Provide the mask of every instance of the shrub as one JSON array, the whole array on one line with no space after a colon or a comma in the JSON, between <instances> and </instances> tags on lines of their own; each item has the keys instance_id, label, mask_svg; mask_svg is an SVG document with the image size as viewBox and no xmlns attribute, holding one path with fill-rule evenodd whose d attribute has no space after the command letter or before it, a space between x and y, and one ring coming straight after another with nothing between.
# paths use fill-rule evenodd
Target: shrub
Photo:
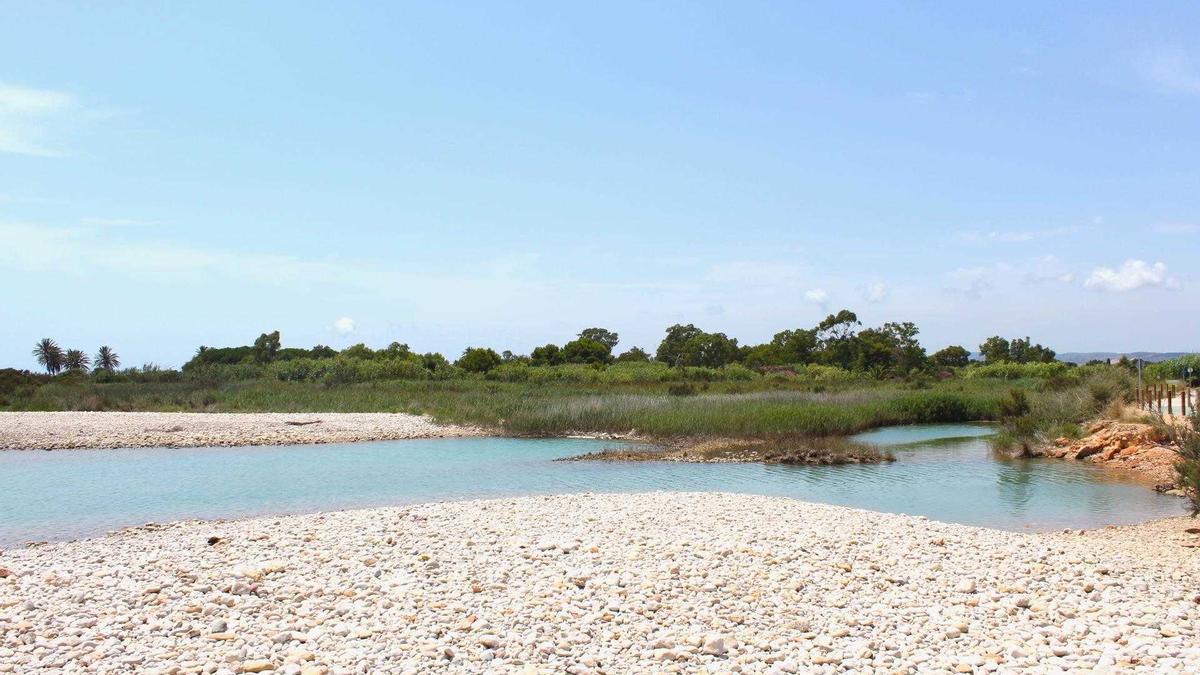
<instances>
[{"instance_id":1,"label":"shrub","mask_svg":"<svg viewBox=\"0 0 1200 675\"><path fill-rule=\"evenodd\" d=\"M965 370L964 376L968 378L985 378L1018 379L1032 378L1043 379L1059 376L1065 376L1069 371L1071 367L1062 362L1040 363L1016 363L1001 361L1002 362L972 365Z\"/></svg>"},{"instance_id":2,"label":"shrub","mask_svg":"<svg viewBox=\"0 0 1200 675\"><path fill-rule=\"evenodd\" d=\"M568 363L602 364L611 361L611 349L608 345L597 340L585 338L580 338L565 344L561 351L562 359Z\"/></svg>"},{"instance_id":3,"label":"shrub","mask_svg":"<svg viewBox=\"0 0 1200 675\"><path fill-rule=\"evenodd\" d=\"M491 348L468 347L455 365L467 372L474 373L486 373L502 363L502 357Z\"/></svg>"},{"instance_id":4,"label":"shrub","mask_svg":"<svg viewBox=\"0 0 1200 675\"><path fill-rule=\"evenodd\" d=\"M673 384L668 387L668 394L671 396L685 397L690 396L695 396L697 393L696 387L690 383L676 383L678 384Z\"/></svg>"},{"instance_id":5,"label":"shrub","mask_svg":"<svg viewBox=\"0 0 1200 675\"><path fill-rule=\"evenodd\" d=\"M1174 465L1178 486L1188 500L1192 516L1200 515L1200 414L1193 414L1188 421L1178 424L1167 424L1173 442L1177 445L1179 458Z\"/></svg>"},{"instance_id":6,"label":"shrub","mask_svg":"<svg viewBox=\"0 0 1200 675\"><path fill-rule=\"evenodd\" d=\"M998 405L1001 418L1008 419L1022 417L1028 414L1031 408L1028 397L1025 391L1018 389L1011 389L1006 397L1000 399Z\"/></svg>"},{"instance_id":7,"label":"shrub","mask_svg":"<svg viewBox=\"0 0 1200 675\"><path fill-rule=\"evenodd\" d=\"M1200 354L1189 354L1177 358L1149 364L1145 368L1145 373L1152 379L1160 380L1183 379L1187 377L1187 368L1191 368L1193 383L1200 379Z\"/></svg>"}]
</instances>

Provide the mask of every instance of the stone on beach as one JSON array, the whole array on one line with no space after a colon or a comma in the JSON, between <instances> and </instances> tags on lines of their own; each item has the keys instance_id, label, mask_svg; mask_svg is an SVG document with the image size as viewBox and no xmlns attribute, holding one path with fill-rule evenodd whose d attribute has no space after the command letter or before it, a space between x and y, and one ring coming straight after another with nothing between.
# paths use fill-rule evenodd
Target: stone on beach
<instances>
[{"instance_id":1,"label":"stone on beach","mask_svg":"<svg viewBox=\"0 0 1200 675\"><path fill-rule=\"evenodd\" d=\"M1181 519L1085 532L1038 534L1006 532L770 497L713 493L650 493L540 497L444 503L220 522L187 522L124 531L111 536L2 552L6 575L0 583L0 672L275 672L304 675L373 672L738 672L742 673L1062 671L1189 672L1200 659L1199 551L1177 545L1189 523Z\"/></svg>"},{"instance_id":2,"label":"stone on beach","mask_svg":"<svg viewBox=\"0 0 1200 675\"><path fill-rule=\"evenodd\" d=\"M183 447L310 444L482 435L482 430L473 427L438 425L427 417L398 413L321 413L317 415L290 413L173 413L151 412L72 412L0 412L0 449L32 449L41 450L158 447L179 448ZM297 421L310 421L318 417L322 423L296 425Z\"/></svg>"}]
</instances>

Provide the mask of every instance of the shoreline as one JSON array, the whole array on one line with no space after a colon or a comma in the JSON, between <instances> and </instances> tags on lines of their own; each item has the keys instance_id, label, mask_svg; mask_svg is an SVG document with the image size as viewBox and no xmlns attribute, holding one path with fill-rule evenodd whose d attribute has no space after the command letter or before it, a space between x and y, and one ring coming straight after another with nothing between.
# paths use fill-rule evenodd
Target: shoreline
<instances>
[{"instance_id":1,"label":"shoreline","mask_svg":"<svg viewBox=\"0 0 1200 675\"><path fill-rule=\"evenodd\" d=\"M1163 433L1148 422L1113 419L1097 419L1086 426L1084 435L1078 439L1060 438L1028 448L1032 456L1059 460L1088 462L1108 471L1123 473L1149 485L1159 492L1170 493L1178 487L1178 479L1174 467L1179 458L1178 450Z\"/></svg>"},{"instance_id":2,"label":"shoreline","mask_svg":"<svg viewBox=\"0 0 1200 675\"><path fill-rule=\"evenodd\" d=\"M185 672L286 672L318 675L339 669L409 671L568 670L579 673L743 668L744 672L834 670L977 670L990 667L1185 671L1200 655L1200 600L1193 597L1200 570L1199 536L1184 532L1198 523L1185 517L1071 533L1016 533L774 497L721 493L583 494L450 502L220 521L190 521L128 529L109 536L0 551L0 662L15 672L36 668L134 669Z\"/></svg>"},{"instance_id":3,"label":"shoreline","mask_svg":"<svg viewBox=\"0 0 1200 675\"><path fill-rule=\"evenodd\" d=\"M489 435L486 430L477 427L437 424L428 417L403 413L264 413L98 412L65 411L61 412L0 412L0 450L80 450L84 449L225 447L338 443Z\"/></svg>"}]
</instances>

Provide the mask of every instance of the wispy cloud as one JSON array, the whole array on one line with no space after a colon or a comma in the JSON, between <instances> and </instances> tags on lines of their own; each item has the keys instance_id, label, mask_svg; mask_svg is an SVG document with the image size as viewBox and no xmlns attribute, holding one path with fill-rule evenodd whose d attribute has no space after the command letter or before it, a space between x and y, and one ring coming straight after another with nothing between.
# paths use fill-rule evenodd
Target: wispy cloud
<instances>
[{"instance_id":1,"label":"wispy cloud","mask_svg":"<svg viewBox=\"0 0 1200 675\"><path fill-rule=\"evenodd\" d=\"M1154 231L1165 234L1196 234L1200 233L1200 224L1192 223L1165 223L1153 226Z\"/></svg>"},{"instance_id":2,"label":"wispy cloud","mask_svg":"<svg viewBox=\"0 0 1200 675\"><path fill-rule=\"evenodd\" d=\"M354 332L356 327L355 321L349 317L340 317L333 322L333 330L340 335L346 335Z\"/></svg>"},{"instance_id":3,"label":"wispy cloud","mask_svg":"<svg viewBox=\"0 0 1200 675\"><path fill-rule=\"evenodd\" d=\"M880 282L867 283L863 290L863 295L865 300L871 303L877 303L883 301L887 294L888 288L884 283Z\"/></svg>"},{"instance_id":4,"label":"wispy cloud","mask_svg":"<svg viewBox=\"0 0 1200 675\"><path fill-rule=\"evenodd\" d=\"M1057 227L1055 228L1015 230L967 231L959 233L960 240L972 243L1022 243L1049 238L1068 235L1078 230L1078 227Z\"/></svg>"},{"instance_id":5,"label":"wispy cloud","mask_svg":"<svg viewBox=\"0 0 1200 675\"><path fill-rule=\"evenodd\" d=\"M823 289L818 288L814 289L810 289L803 294L806 301L822 307L826 306L829 299L828 293Z\"/></svg>"},{"instance_id":6,"label":"wispy cloud","mask_svg":"<svg viewBox=\"0 0 1200 675\"><path fill-rule=\"evenodd\" d=\"M949 275L947 289L952 292L961 294L971 298L980 298L995 286L997 278L1003 274L1007 274L1010 270L1009 266L1002 263L991 266L980 266L954 269Z\"/></svg>"},{"instance_id":7,"label":"wispy cloud","mask_svg":"<svg viewBox=\"0 0 1200 675\"><path fill-rule=\"evenodd\" d=\"M53 157L62 155L63 151L49 141L50 127L80 109L74 96L66 92L0 84L0 152L30 156Z\"/></svg>"},{"instance_id":8,"label":"wispy cloud","mask_svg":"<svg viewBox=\"0 0 1200 675\"><path fill-rule=\"evenodd\" d=\"M741 260L715 264L708 269L707 278L711 281L726 283L774 285L795 284L804 277L804 270L798 265L786 262Z\"/></svg>"},{"instance_id":9,"label":"wispy cloud","mask_svg":"<svg viewBox=\"0 0 1200 675\"><path fill-rule=\"evenodd\" d=\"M1141 68L1143 77L1152 84L1162 89L1191 94L1200 94L1200 70L1186 51L1178 48L1155 49L1146 54L1142 61Z\"/></svg>"},{"instance_id":10,"label":"wispy cloud","mask_svg":"<svg viewBox=\"0 0 1200 675\"><path fill-rule=\"evenodd\" d=\"M286 255L245 253L193 247L163 240L123 240L103 235L100 228L78 227L61 228L17 223L0 223L0 237L7 245L0 248L0 267L22 271L58 271L66 273L84 273L91 271L129 275L149 274L199 278L212 274L282 285L308 279L338 280L343 279L369 284L370 272L358 265L352 268L332 263L306 260Z\"/></svg>"},{"instance_id":11,"label":"wispy cloud","mask_svg":"<svg viewBox=\"0 0 1200 675\"><path fill-rule=\"evenodd\" d=\"M1159 262L1150 264L1138 259L1127 259L1119 268L1097 267L1084 282L1085 287L1101 291L1118 292L1126 292L1149 287L1179 288L1180 284L1177 278L1170 276L1166 264Z\"/></svg>"},{"instance_id":12,"label":"wispy cloud","mask_svg":"<svg viewBox=\"0 0 1200 675\"><path fill-rule=\"evenodd\" d=\"M79 219L80 224L85 226L108 227L134 227L152 225L156 223L148 221L124 218L110 218L87 217Z\"/></svg>"},{"instance_id":13,"label":"wispy cloud","mask_svg":"<svg viewBox=\"0 0 1200 675\"><path fill-rule=\"evenodd\" d=\"M1065 267L1063 263L1054 255L1048 254L1036 259L1024 267L1022 274L1023 280L1029 283L1056 282L1068 284L1075 282L1077 276Z\"/></svg>"}]
</instances>

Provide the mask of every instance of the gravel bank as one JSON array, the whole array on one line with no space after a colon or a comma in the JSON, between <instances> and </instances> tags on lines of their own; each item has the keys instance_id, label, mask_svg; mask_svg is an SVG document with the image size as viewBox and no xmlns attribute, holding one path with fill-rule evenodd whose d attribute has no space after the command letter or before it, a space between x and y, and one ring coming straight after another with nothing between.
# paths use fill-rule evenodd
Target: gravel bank
<instances>
[{"instance_id":1,"label":"gravel bank","mask_svg":"<svg viewBox=\"0 0 1200 675\"><path fill-rule=\"evenodd\" d=\"M655 493L638 495L578 495L453 503L135 529L110 537L3 552L0 564L0 672L51 668L69 672L338 672L858 672L1086 670L1185 672L1200 662L1200 549L1180 546L1192 521L1181 519L1086 533L1034 535L987 530L778 498L709 493Z\"/></svg>"},{"instance_id":2,"label":"gravel bank","mask_svg":"<svg viewBox=\"0 0 1200 675\"><path fill-rule=\"evenodd\" d=\"M0 412L0 449L34 449L41 450L101 448L237 446L328 443L481 435L480 429L435 424L426 417L396 413L166 413L144 412Z\"/></svg>"}]
</instances>

